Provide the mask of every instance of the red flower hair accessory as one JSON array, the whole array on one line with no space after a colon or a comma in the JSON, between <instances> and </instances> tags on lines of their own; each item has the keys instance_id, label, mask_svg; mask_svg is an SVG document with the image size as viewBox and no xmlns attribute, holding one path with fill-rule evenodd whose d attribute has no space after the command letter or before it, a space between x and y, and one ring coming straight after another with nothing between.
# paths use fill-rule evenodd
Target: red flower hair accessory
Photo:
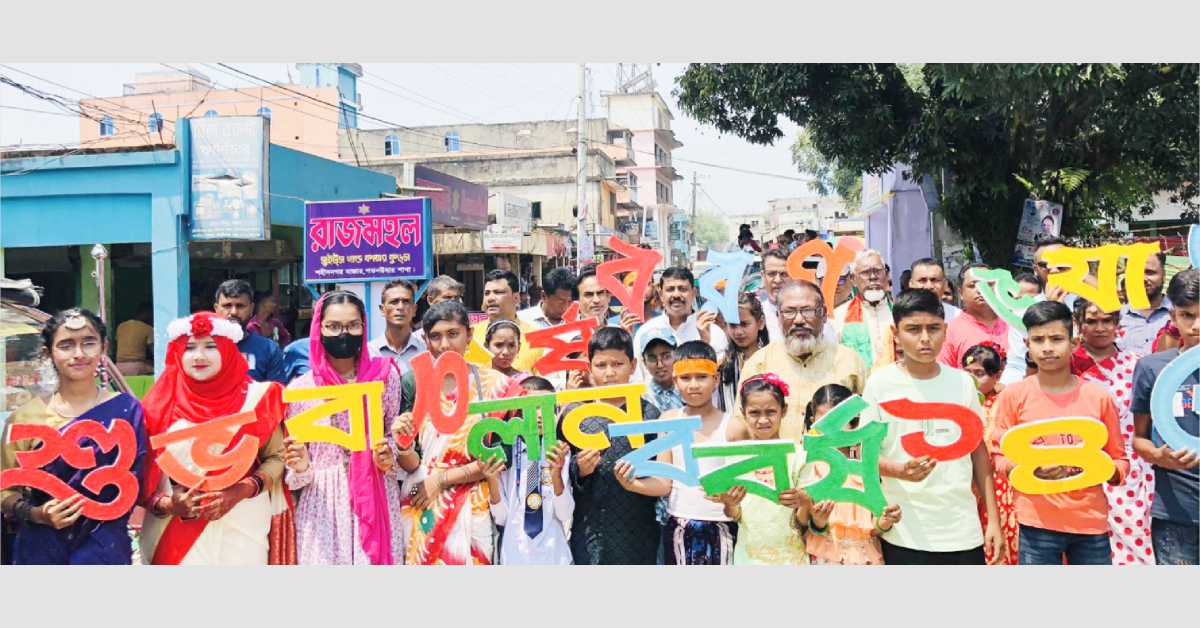
<instances>
[{"instance_id":1,"label":"red flower hair accessory","mask_svg":"<svg viewBox=\"0 0 1200 628\"><path fill-rule=\"evenodd\" d=\"M190 335L193 337L200 337L211 336L213 329L213 325L209 317L197 317L192 317L191 326L191 331Z\"/></svg>"},{"instance_id":2,"label":"red flower hair accessory","mask_svg":"<svg viewBox=\"0 0 1200 628\"><path fill-rule=\"evenodd\" d=\"M763 381L779 389L782 394L785 398L789 396L790 392L789 386L775 373L765 373L765 374L754 376L746 380L743 384L743 390L745 385L753 381Z\"/></svg>"},{"instance_id":3,"label":"red flower hair accessory","mask_svg":"<svg viewBox=\"0 0 1200 628\"><path fill-rule=\"evenodd\" d=\"M1005 350L998 344L992 341L985 341L978 344L980 345L994 350L1003 362L1007 362L1007 355Z\"/></svg>"}]
</instances>

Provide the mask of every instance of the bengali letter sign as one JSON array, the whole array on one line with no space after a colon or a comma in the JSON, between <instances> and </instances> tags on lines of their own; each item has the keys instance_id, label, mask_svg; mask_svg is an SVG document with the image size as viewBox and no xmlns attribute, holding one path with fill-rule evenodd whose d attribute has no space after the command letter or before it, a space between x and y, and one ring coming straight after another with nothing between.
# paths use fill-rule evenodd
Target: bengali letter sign
<instances>
[{"instance_id":1,"label":"bengali letter sign","mask_svg":"<svg viewBox=\"0 0 1200 628\"><path fill-rule=\"evenodd\" d=\"M306 217L304 239L305 283L387 281L395 279L421 280L429 279L432 259L432 226L429 200L425 198L404 198L306 203Z\"/></svg>"}]
</instances>

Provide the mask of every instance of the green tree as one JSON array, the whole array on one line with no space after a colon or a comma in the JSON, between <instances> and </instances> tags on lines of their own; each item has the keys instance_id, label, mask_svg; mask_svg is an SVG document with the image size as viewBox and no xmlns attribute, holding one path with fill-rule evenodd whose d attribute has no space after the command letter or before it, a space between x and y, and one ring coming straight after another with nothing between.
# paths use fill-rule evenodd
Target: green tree
<instances>
[{"instance_id":1,"label":"green tree","mask_svg":"<svg viewBox=\"0 0 1200 628\"><path fill-rule=\"evenodd\" d=\"M731 241L728 224L723 216L702 210L697 212L692 226L696 242L698 246L706 248L723 250Z\"/></svg>"},{"instance_id":2,"label":"green tree","mask_svg":"<svg viewBox=\"0 0 1200 628\"><path fill-rule=\"evenodd\" d=\"M861 172L842 166L836 159L827 157L813 146L810 134L802 128L791 148L793 162L800 172L811 175L814 179L808 183L811 190L823 196L836 195L842 198L847 208L856 209L860 206L862 183Z\"/></svg>"},{"instance_id":3,"label":"green tree","mask_svg":"<svg viewBox=\"0 0 1200 628\"><path fill-rule=\"evenodd\" d=\"M1184 218L1196 220L1200 157L1196 137L1200 108L1200 64L692 64L678 79L674 94L688 115L756 143L770 144L782 137L777 121L782 115L806 129L810 147L837 170L882 173L897 163L911 163L914 176L933 175L948 224L976 241L985 260L1004 264L1010 259L1022 202L1031 196L1062 203L1066 210L1065 234L1089 236L1101 228L1101 221L1128 220L1134 211L1150 212L1156 192L1166 192L1189 209Z\"/></svg>"}]
</instances>

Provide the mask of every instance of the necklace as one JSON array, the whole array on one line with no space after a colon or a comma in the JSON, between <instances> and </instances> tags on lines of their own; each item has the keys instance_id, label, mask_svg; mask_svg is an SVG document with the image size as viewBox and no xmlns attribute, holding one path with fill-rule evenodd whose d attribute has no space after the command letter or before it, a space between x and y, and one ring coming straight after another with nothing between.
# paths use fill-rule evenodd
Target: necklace
<instances>
[{"instance_id":1,"label":"necklace","mask_svg":"<svg viewBox=\"0 0 1200 628\"><path fill-rule=\"evenodd\" d=\"M54 396L51 400L50 409L64 418L68 418L72 419L77 418L95 406L99 400L102 394L101 388L97 387L94 395L83 411L75 413L62 412L60 409L66 409L72 411L76 410L61 394L61 392L56 392Z\"/></svg>"}]
</instances>

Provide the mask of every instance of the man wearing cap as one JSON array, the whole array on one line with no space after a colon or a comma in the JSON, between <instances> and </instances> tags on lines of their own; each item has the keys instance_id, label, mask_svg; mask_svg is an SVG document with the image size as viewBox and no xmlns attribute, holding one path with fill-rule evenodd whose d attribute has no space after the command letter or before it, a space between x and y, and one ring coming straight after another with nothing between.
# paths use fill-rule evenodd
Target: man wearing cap
<instances>
[{"instance_id":1,"label":"man wearing cap","mask_svg":"<svg viewBox=\"0 0 1200 628\"><path fill-rule=\"evenodd\" d=\"M661 328L652 330L641 337L638 347L644 369L649 375L648 392L657 407L663 412L683 406L683 401L674 384L673 372L675 341L674 335Z\"/></svg>"}]
</instances>

